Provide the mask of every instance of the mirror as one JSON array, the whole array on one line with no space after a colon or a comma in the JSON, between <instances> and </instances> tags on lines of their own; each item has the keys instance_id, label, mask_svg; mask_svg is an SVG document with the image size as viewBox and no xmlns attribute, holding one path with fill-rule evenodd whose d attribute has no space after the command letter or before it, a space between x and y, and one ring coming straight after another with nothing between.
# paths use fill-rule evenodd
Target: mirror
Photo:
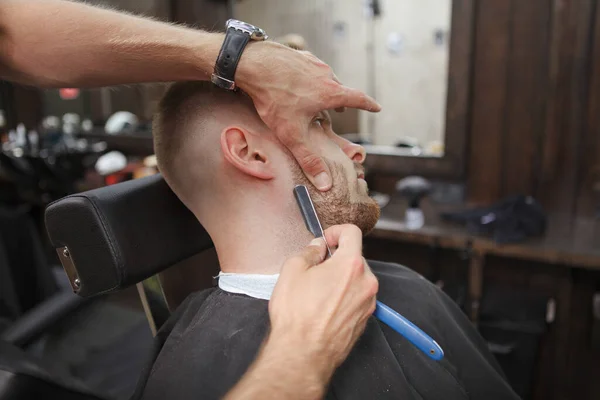
<instances>
[{"instance_id":1,"label":"mirror","mask_svg":"<svg viewBox=\"0 0 600 400\"><path fill-rule=\"evenodd\" d=\"M306 48L332 67L340 81L349 86L361 89L376 99L384 108L377 114L353 110L332 114L335 132L368 145L367 151L374 153L437 157L444 155L445 130L452 0L353 0L319 0L297 1L263 0L243 0L236 3L233 17L255 24L266 30L271 39L298 48Z\"/></svg>"}]
</instances>

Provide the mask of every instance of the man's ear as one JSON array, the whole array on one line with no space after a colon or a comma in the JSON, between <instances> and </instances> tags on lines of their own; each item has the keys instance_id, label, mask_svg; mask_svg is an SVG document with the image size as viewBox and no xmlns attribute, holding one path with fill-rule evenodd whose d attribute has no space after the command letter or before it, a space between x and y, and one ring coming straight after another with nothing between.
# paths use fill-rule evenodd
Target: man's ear
<instances>
[{"instance_id":1,"label":"man's ear","mask_svg":"<svg viewBox=\"0 0 600 400\"><path fill-rule=\"evenodd\" d=\"M266 153L261 146L262 142L257 136L251 134L243 128L232 126L224 129L221 134L221 150L226 161L245 174L261 179L267 180L275 178L274 172L272 168L272 164L268 158Z\"/></svg>"}]
</instances>

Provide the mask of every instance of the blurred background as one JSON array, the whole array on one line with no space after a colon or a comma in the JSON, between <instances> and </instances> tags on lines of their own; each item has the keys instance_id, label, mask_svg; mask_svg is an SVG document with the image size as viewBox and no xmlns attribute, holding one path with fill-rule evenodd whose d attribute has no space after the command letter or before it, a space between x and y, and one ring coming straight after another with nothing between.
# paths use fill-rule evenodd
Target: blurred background
<instances>
[{"instance_id":1,"label":"blurred background","mask_svg":"<svg viewBox=\"0 0 600 400\"><path fill-rule=\"evenodd\" d=\"M455 300L481 332L516 392L525 399L600 399L600 345L600 5L598 0L229 0L88 0L88 2L209 30L221 30L231 16L265 28L271 39L297 49L311 51L331 66L342 83L367 92L384 107L379 115L353 110L332 114L334 131L367 148L367 182L382 207L382 217L374 232L365 239L365 257L404 264L431 280ZM166 297L165 287L178 287L189 266L177 266L145 286L84 300L71 295L71 287L45 231L43 212L48 204L67 195L158 173L152 147L151 117L167 84L150 84L92 89L68 88L42 90L0 81L0 337L108 399L129 399L152 342L153 328L148 296ZM203 262L216 263L214 255L204 254ZM16 323L27 317L30 324L24 329Z\"/></svg>"}]
</instances>

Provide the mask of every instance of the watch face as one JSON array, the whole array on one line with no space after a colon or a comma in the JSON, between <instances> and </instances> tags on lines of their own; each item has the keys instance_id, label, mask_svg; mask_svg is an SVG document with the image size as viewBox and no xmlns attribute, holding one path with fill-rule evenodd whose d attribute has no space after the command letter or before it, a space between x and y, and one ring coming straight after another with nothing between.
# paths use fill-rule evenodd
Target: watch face
<instances>
[{"instance_id":1,"label":"watch face","mask_svg":"<svg viewBox=\"0 0 600 400\"><path fill-rule=\"evenodd\" d=\"M264 30L253 25L245 22L233 19L229 19L226 24L226 28L232 27L235 29L249 34L253 40L264 40L268 38Z\"/></svg>"}]
</instances>

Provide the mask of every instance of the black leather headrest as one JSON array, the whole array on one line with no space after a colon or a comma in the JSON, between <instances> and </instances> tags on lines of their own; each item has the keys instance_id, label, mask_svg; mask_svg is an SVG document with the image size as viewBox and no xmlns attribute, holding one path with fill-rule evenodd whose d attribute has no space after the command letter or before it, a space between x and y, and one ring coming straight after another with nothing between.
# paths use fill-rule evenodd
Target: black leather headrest
<instances>
[{"instance_id":1,"label":"black leather headrest","mask_svg":"<svg viewBox=\"0 0 600 400\"><path fill-rule=\"evenodd\" d=\"M116 290L139 282L167 268L212 246L211 239L192 213L179 200L159 174L144 178L68 196L49 205L45 213L46 226L52 245L56 249L75 291L84 297Z\"/></svg>"}]
</instances>

